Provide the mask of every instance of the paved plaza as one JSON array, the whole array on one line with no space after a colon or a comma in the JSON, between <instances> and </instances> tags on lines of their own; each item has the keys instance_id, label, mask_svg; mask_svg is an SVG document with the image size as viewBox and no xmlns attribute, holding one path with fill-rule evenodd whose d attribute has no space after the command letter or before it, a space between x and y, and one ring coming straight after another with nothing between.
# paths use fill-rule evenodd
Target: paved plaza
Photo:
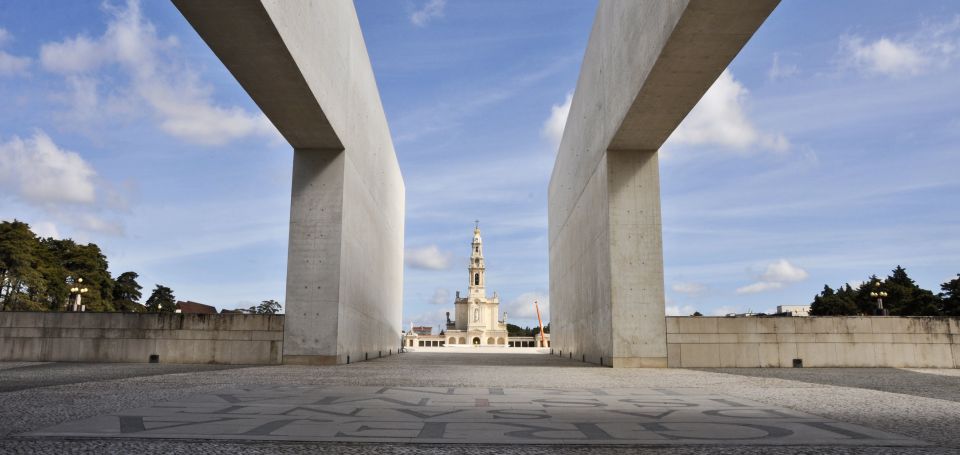
<instances>
[{"instance_id":1,"label":"paved plaza","mask_svg":"<svg viewBox=\"0 0 960 455\"><path fill-rule=\"evenodd\" d=\"M452 449L464 453L607 453L641 449L661 453L954 453L960 450L960 373L956 370L841 369L733 369L729 370L611 369L541 354L457 353L429 350L342 366L316 367L297 366L231 367L208 365L0 363L1 453L128 452L298 453L324 451L345 453L439 453Z\"/></svg>"}]
</instances>

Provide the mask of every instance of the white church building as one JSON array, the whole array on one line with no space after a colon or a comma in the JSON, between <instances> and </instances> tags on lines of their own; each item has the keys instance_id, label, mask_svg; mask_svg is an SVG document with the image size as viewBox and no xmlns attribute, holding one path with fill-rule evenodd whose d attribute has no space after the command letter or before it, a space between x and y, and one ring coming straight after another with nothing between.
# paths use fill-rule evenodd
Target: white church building
<instances>
[{"instance_id":1,"label":"white church building","mask_svg":"<svg viewBox=\"0 0 960 455\"><path fill-rule=\"evenodd\" d=\"M509 337L507 330L507 313L503 313L501 320L499 310L500 298L495 292L492 298L487 298L486 289L485 266L481 234L478 224L474 230L471 246L470 262L468 266L468 293L463 296L457 290L455 302L454 320L450 320L450 312L447 313L446 329L436 335L419 334L412 329L403 336L404 345L408 347L427 347L488 346L511 347L549 347L549 334L544 334L545 342L541 342L539 334L535 337Z\"/></svg>"}]
</instances>

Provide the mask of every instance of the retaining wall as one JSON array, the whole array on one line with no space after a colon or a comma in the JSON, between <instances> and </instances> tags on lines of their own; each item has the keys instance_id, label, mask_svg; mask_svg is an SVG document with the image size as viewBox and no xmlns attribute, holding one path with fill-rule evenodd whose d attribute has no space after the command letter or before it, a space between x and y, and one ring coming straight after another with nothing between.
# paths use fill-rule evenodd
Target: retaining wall
<instances>
[{"instance_id":1,"label":"retaining wall","mask_svg":"<svg viewBox=\"0 0 960 455\"><path fill-rule=\"evenodd\" d=\"M284 315L229 315L106 313L70 313L0 312L0 361L148 362L151 355L158 355L160 363L273 364L281 363Z\"/></svg>"},{"instance_id":2,"label":"retaining wall","mask_svg":"<svg viewBox=\"0 0 960 455\"><path fill-rule=\"evenodd\" d=\"M779 317L773 318L667 317L668 366L674 367L793 367L794 359L801 359L803 367L905 367L960 368L960 319L929 317Z\"/></svg>"}]
</instances>

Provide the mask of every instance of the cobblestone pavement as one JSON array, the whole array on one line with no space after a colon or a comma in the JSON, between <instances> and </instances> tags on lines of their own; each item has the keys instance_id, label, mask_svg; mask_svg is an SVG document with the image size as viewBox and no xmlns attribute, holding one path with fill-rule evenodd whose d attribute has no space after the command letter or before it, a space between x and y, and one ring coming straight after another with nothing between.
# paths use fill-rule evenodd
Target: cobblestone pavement
<instances>
[{"instance_id":1,"label":"cobblestone pavement","mask_svg":"<svg viewBox=\"0 0 960 455\"><path fill-rule=\"evenodd\" d=\"M608 369L545 355L527 355L419 352L337 367L284 366L232 368L200 365L50 364L0 363L0 453L441 453L620 453L626 452L664 453L960 453L960 377L955 370L835 369L730 370ZM329 438L362 442L328 442L322 432L339 425ZM354 418L381 421L376 425L358 425ZM192 412L190 425L176 426ZM457 439L478 444L447 444ZM385 442L363 442L366 435ZM211 441L212 434L232 439ZM627 446L591 446L610 442Z\"/></svg>"}]
</instances>

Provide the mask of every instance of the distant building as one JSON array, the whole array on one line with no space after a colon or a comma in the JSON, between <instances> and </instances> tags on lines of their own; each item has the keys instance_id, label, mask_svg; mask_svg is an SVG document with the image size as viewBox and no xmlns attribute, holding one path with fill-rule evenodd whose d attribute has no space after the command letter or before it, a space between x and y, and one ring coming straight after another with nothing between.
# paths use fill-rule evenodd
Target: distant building
<instances>
[{"instance_id":1,"label":"distant building","mask_svg":"<svg viewBox=\"0 0 960 455\"><path fill-rule=\"evenodd\" d=\"M550 347L548 333L542 341L540 337L509 337L507 330L507 314L503 313L501 321L499 310L499 296L495 292L492 298L488 298L485 292L485 266L482 241L478 225L474 231L470 261L468 268L468 295L462 296L457 290L455 302L455 320L450 320L450 313L447 313L446 329L438 335L432 335L432 330L423 333L417 329L432 329L431 327L411 327L411 331L406 333L403 338L404 345L411 347L472 346L527 347Z\"/></svg>"},{"instance_id":2,"label":"distant building","mask_svg":"<svg viewBox=\"0 0 960 455\"><path fill-rule=\"evenodd\" d=\"M238 308L236 309L222 309L219 314L252 314L249 310L245 309Z\"/></svg>"},{"instance_id":3,"label":"distant building","mask_svg":"<svg viewBox=\"0 0 960 455\"><path fill-rule=\"evenodd\" d=\"M433 328L430 326L412 326L411 331L416 334L422 336L427 336L432 335Z\"/></svg>"},{"instance_id":4,"label":"distant building","mask_svg":"<svg viewBox=\"0 0 960 455\"><path fill-rule=\"evenodd\" d=\"M753 312L750 310L746 311L748 312L742 313L729 313L724 316L728 317L754 317L758 315L758 313Z\"/></svg>"},{"instance_id":5,"label":"distant building","mask_svg":"<svg viewBox=\"0 0 960 455\"><path fill-rule=\"evenodd\" d=\"M176 301L175 312L177 313L192 314L217 314L217 311L215 307L196 302L188 301Z\"/></svg>"},{"instance_id":6,"label":"distant building","mask_svg":"<svg viewBox=\"0 0 960 455\"><path fill-rule=\"evenodd\" d=\"M777 307L777 313L789 313L793 316L809 316L810 310L810 305L781 305Z\"/></svg>"}]
</instances>

